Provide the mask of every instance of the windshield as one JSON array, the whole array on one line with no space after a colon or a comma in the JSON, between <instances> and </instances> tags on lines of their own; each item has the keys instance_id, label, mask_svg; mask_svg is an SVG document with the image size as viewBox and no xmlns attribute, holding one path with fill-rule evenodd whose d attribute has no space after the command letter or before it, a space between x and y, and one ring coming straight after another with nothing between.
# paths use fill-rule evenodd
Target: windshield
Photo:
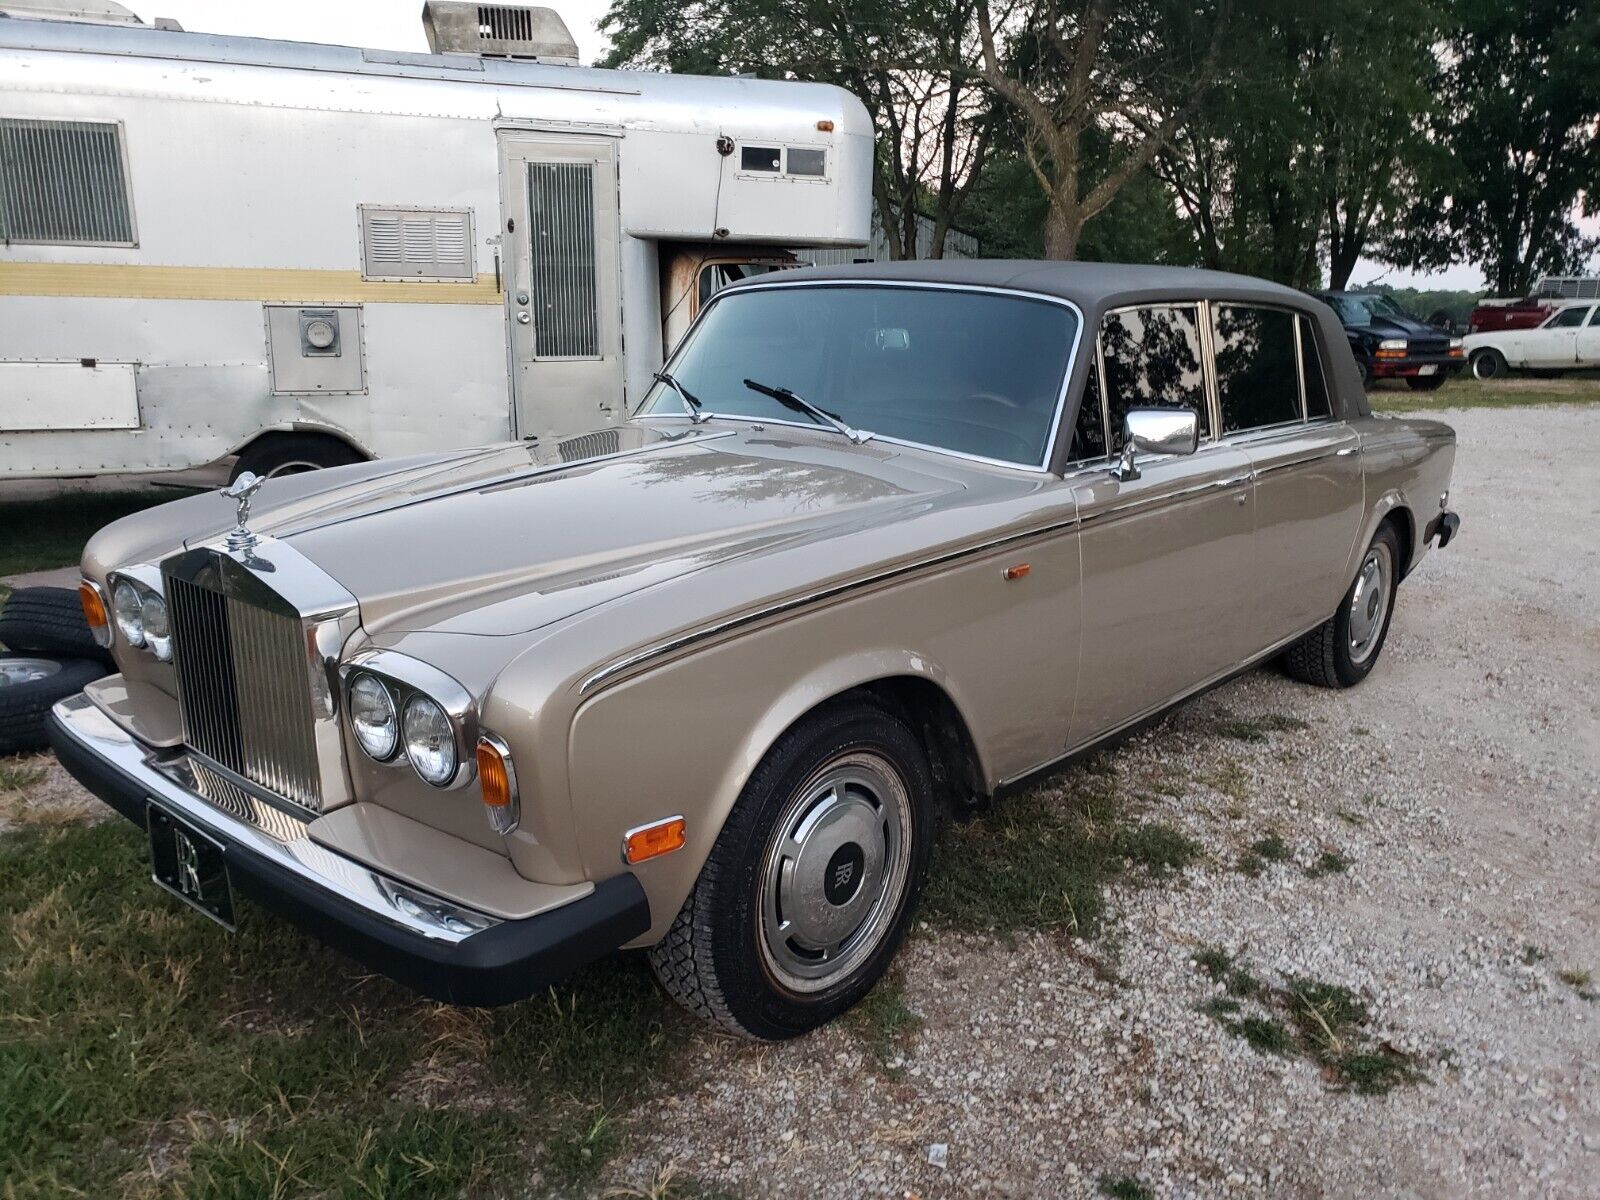
<instances>
[{"instance_id":1,"label":"windshield","mask_svg":"<svg viewBox=\"0 0 1600 1200\"><path fill-rule=\"evenodd\" d=\"M745 384L746 378L791 391L850 426L882 436L1020 465L1044 466L1079 319L1064 305L1012 295L915 287L830 285L741 290L724 295L711 307L669 365L672 376L712 414L823 425ZM682 415L684 404L674 391L659 383L645 396L640 412Z\"/></svg>"},{"instance_id":2,"label":"windshield","mask_svg":"<svg viewBox=\"0 0 1600 1200\"><path fill-rule=\"evenodd\" d=\"M1395 302L1386 296L1378 295L1348 295L1332 297L1332 302L1345 325L1369 325L1375 317L1404 317L1408 315Z\"/></svg>"}]
</instances>

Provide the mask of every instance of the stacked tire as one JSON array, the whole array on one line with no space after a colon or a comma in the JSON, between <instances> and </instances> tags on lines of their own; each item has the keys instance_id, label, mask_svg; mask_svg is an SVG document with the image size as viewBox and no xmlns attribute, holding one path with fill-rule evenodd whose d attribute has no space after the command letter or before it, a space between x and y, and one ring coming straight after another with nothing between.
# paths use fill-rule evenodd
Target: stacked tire
<instances>
[{"instance_id":1,"label":"stacked tire","mask_svg":"<svg viewBox=\"0 0 1600 1200\"><path fill-rule=\"evenodd\" d=\"M47 743L45 721L53 705L112 671L110 655L96 643L84 617L75 590L43 587L20 589L9 596L0 610L0 721L0 756L43 749Z\"/></svg>"}]
</instances>

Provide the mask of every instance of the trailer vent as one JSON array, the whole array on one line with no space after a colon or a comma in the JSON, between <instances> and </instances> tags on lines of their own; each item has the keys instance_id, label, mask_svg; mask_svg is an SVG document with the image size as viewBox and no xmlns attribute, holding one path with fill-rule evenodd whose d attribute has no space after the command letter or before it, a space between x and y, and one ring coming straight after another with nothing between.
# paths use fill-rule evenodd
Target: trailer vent
<instances>
[{"instance_id":1,"label":"trailer vent","mask_svg":"<svg viewBox=\"0 0 1600 1200\"><path fill-rule=\"evenodd\" d=\"M7 242L128 246L136 245L119 124L114 122L61 121L0 117L0 240Z\"/></svg>"},{"instance_id":2,"label":"trailer vent","mask_svg":"<svg viewBox=\"0 0 1600 1200\"><path fill-rule=\"evenodd\" d=\"M364 278L375 280L392 279L449 281L474 279L471 209L439 208L414 208L362 205L360 209Z\"/></svg>"},{"instance_id":3,"label":"trailer vent","mask_svg":"<svg viewBox=\"0 0 1600 1200\"><path fill-rule=\"evenodd\" d=\"M554 9L514 5L465 3L458 0L431 0L423 6L423 20L431 51L436 54L464 54L535 61L548 64L577 65L579 53L567 27Z\"/></svg>"}]
</instances>

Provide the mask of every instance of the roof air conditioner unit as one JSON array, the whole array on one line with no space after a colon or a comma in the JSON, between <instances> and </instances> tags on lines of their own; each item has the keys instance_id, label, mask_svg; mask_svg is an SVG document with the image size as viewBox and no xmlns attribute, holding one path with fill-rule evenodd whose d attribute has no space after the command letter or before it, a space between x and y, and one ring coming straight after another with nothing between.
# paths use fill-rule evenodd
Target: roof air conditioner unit
<instances>
[{"instance_id":1,"label":"roof air conditioner unit","mask_svg":"<svg viewBox=\"0 0 1600 1200\"><path fill-rule=\"evenodd\" d=\"M423 7L422 17L431 51L436 54L462 54L533 61L547 64L578 65L578 49L563 19L551 8L512 5L463 3L458 0L428 0Z\"/></svg>"}]
</instances>

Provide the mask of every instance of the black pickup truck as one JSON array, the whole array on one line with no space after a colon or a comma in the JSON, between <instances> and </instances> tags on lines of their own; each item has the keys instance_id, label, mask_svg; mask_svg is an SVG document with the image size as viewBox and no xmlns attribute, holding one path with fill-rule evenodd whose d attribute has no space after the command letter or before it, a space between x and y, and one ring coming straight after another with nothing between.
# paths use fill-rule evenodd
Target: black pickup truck
<instances>
[{"instance_id":1,"label":"black pickup truck","mask_svg":"<svg viewBox=\"0 0 1600 1200\"><path fill-rule=\"evenodd\" d=\"M1311 294L1331 307L1340 318L1366 387L1383 378L1404 378L1410 388L1427 391L1435 390L1465 366L1464 341L1408 315L1391 299L1381 295L1342 291L1319 291Z\"/></svg>"}]
</instances>

